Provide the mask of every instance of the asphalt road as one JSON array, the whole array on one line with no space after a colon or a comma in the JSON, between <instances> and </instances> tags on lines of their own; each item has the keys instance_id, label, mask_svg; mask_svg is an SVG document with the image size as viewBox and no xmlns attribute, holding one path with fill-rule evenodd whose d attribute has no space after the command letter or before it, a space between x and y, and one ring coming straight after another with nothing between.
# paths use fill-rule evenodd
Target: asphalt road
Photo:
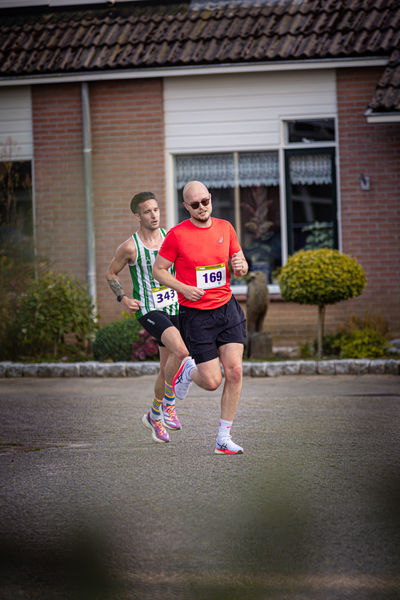
<instances>
[{"instance_id":1,"label":"asphalt road","mask_svg":"<svg viewBox=\"0 0 400 600\"><path fill-rule=\"evenodd\" d=\"M217 456L213 454L219 416L219 392L207 393L194 386L177 408L184 430L171 433L172 442L164 445L154 443L140 419L149 408L155 378L119 379L0 379L0 600L120 600L125 599L264 600L400 599L400 378L395 376L300 376L245 380L240 406L232 429L233 439L246 449L243 456Z\"/></svg>"}]
</instances>

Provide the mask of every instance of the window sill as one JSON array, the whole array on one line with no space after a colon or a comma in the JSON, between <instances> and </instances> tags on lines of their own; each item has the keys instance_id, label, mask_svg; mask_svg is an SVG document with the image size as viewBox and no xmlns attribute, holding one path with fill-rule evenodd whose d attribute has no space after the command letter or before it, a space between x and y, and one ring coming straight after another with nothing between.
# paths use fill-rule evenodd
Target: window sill
<instances>
[{"instance_id":1,"label":"window sill","mask_svg":"<svg viewBox=\"0 0 400 600\"><path fill-rule=\"evenodd\" d=\"M246 301L247 295L247 285L231 285L232 292L235 297L238 301ZM267 286L269 291L271 301L283 301L280 290L280 286L277 284L271 284Z\"/></svg>"}]
</instances>

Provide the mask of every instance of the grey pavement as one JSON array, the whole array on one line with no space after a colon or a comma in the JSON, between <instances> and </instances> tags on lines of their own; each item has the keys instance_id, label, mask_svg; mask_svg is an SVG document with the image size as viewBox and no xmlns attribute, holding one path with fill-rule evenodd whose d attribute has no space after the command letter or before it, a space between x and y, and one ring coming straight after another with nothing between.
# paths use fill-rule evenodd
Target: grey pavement
<instances>
[{"instance_id":1,"label":"grey pavement","mask_svg":"<svg viewBox=\"0 0 400 600\"><path fill-rule=\"evenodd\" d=\"M140 419L149 408L155 377L111 378L0 378L0 600L202 599L220 600L275 599L283 600L400 599L400 379L394 375L287 376L245 379L241 401L232 431L233 439L246 449L243 456L216 456L213 452L219 416L219 391L209 393L192 386L187 398L177 406L184 430L171 433L171 444L155 444Z\"/></svg>"}]
</instances>

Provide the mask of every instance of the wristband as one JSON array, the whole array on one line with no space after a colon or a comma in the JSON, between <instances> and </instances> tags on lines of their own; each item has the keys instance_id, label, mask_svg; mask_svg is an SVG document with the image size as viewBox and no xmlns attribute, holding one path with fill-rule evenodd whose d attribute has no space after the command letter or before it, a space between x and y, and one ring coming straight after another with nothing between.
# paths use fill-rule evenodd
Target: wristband
<instances>
[{"instance_id":1,"label":"wristband","mask_svg":"<svg viewBox=\"0 0 400 600\"><path fill-rule=\"evenodd\" d=\"M122 294L118 296L117 297L117 301L120 302L121 302L122 299L125 295L126 297L126 294Z\"/></svg>"}]
</instances>

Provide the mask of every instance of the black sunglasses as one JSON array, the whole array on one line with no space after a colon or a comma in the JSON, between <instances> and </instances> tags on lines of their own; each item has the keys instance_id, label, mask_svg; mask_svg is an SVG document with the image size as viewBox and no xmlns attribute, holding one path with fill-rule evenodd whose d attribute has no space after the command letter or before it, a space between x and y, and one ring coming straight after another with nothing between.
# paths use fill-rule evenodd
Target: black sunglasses
<instances>
[{"instance_id":1,"label":"black sunglasses","mask_svg":"<svg viewBox=\"0 0 400 600\"><path fill-rule=\"evenodd\" d=\"M209 202L210 202L210 198L205 198L207 199L204 199L199 202L187 203L188 205L189 206L195 210L199 208L200 204L201 204L204 206L208 206Z\"/></svg>"}]
</instances>

